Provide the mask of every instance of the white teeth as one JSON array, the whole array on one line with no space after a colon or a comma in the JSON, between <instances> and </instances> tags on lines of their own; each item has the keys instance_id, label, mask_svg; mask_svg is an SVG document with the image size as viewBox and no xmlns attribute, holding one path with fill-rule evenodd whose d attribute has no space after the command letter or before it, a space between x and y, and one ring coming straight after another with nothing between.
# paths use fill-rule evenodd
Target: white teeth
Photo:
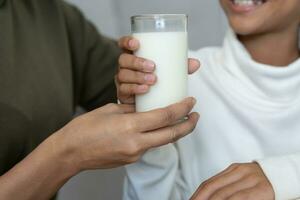
<instances>
[{"instance_id":1,"label":"white teeth","mask_svg":"<svg viewBox=\"0 0 300 200\"><path fill-rule=\"evenodd\" d=\"M246 6L261 5L264 3L263 0L233 0L233 2L235 5Z\"/></svg>"}]
</instances>

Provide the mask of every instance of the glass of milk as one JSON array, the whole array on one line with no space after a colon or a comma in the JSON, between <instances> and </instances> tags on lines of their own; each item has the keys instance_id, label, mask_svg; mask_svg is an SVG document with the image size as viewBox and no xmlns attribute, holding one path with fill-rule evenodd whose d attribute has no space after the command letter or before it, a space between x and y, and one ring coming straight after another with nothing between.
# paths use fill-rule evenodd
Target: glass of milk
<instances>
[{"instance_id":1,"label":"glass of milk","mask_svg":"<svg viewBox=\"0 0 300 200\"><path fill-rule=\"evenodd\" d=\"M153 15L140 15L131 17L131 24L132 36L140 41L140 49L134 53L135 55L155 62L156 66L155 73L157 77L157 83L151 87L149 92L145 94L136 96L136 112L143 112L159 108L161 108L180 101L187 97L188 58L187 55L188 44L187 27L187 15L181 14L155 14Z\"/></svg>"}]
</instances>

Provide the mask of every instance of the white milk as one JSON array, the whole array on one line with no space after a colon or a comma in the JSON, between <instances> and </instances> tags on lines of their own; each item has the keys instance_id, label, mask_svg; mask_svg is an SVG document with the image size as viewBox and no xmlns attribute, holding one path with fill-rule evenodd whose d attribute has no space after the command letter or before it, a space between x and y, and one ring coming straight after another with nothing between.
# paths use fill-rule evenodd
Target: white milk
<instances>
[{"instance_id":1,"label":"white milk","mask_svg":"<svg viewBox=\"0 0 300 200\"><path fill-rule=\"evenodd\" d=\"M156 65L155 73L157 76L157 83L151 87L149 92L143 95L136 95L136 108L137 112L142 112L164 107L182 100L187 96L187 79L188 73L187 42L187 32L151 32L149 33L136 33L132 36L139 40L141 48L135 53L136 56L148 59L154 61Z\"/></svg>"}]
</instances>

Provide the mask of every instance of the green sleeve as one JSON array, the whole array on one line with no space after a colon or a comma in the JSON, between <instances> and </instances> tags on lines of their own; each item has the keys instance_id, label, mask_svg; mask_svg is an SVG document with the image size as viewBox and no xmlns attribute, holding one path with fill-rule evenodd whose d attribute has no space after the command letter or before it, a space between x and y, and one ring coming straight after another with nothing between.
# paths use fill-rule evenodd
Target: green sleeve
<instances>
[{"instance_id":1,"label":"green sleeve","mask_svg":"<svg viewBox=\"0 0 300 200\"><path fill-rule=\"evenodd\" d=\"M78 105L88 110L91 110L109 103L117 101L116 92L116 88L114 82L114 77L117 71L118 59L121 51L118 47L116 42L100 34L90 22L86 20L80 11L75 7L61 1L62 4L65 20L71 53L73 71L74 93L74 102Z\"/></svg>"}]
</instances>

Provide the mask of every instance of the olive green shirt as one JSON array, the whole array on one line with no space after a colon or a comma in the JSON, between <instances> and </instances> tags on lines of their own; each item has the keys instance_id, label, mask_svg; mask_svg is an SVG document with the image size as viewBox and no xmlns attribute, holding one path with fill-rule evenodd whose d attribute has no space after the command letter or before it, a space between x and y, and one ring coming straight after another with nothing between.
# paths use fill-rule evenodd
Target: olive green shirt
<instances>
[{"instance_id":1,"label":"olive green shirt","mask_svg":"<svg viewBox=\"0 0 300 200\"><path fill-rule=\"evenodd\" d=\"M99 34L93 25L88 22L76 8L60 0L0 0L0 175L6 172L27 155L39 144L50 135L62 127L71 120L77 105L89 110L102 106L107 103L116 101L116 90L114 84L114 78L117 68L117 61L120 51L115 42Z\"/></svg>"}]
</instances>

